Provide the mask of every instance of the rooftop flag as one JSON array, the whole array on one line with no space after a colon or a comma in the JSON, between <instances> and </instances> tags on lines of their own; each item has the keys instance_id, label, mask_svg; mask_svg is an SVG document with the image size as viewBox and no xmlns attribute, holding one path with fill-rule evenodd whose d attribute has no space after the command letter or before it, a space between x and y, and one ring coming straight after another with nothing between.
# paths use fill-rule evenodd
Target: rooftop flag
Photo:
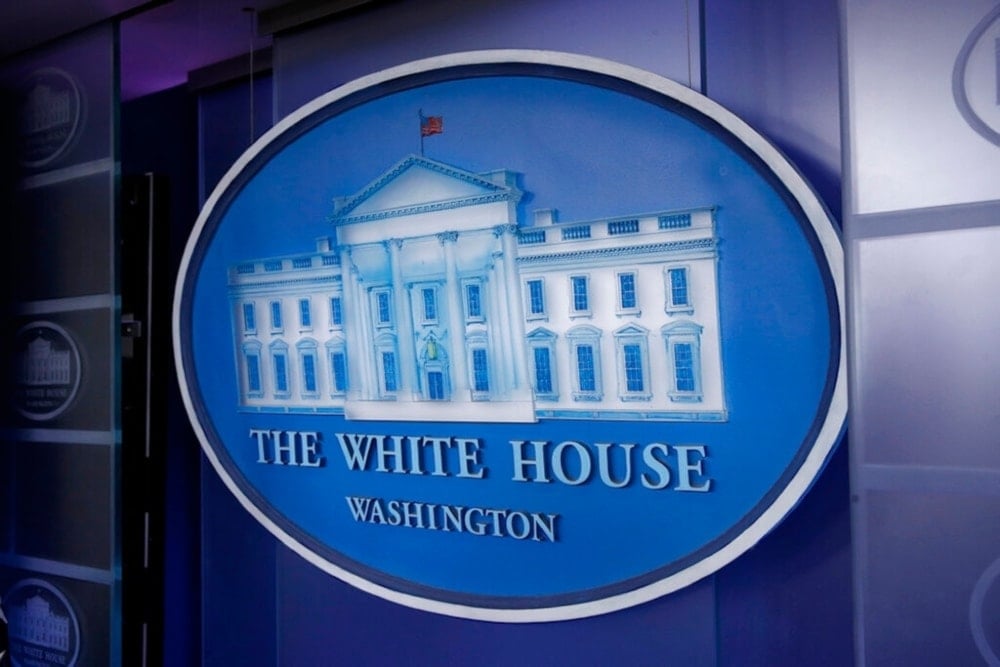
<instances>
[{"instance_id":1,"label":"rooftop flag","mask_svg":"<svg viewBox=\"0 0 1000 667\"><path fill-rule=\"evenodd\" d=\"M443 131L443 116L423 116L421 113L420 120L420 125L421 137L425 137L442 133Z\"/></svg>"},{"instance_id":2,"label":"rooftop flag","mask_svg":"<svg viewBox=\"0 0 1000 667\"><path fill-rule=\"evenodd\" d=\"M424 141L425 137L443 133L443 116L424 116L422 109L417 112L420 120L420 155L424 156Z\"/></svg>"}]
</instances>

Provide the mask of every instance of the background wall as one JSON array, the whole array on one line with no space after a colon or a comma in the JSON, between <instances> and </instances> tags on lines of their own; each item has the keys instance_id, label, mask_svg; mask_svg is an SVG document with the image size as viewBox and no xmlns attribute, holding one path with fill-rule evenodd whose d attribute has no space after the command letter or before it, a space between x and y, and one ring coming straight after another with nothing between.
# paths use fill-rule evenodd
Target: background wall
<instances>
[{"instance_id":1,"label":"background wall","mask_svg":"<svg viewBox=\"0 0 1000 667\"><path fill-rule=\"evenodd\" d=\"M843 1L842 5L846 135L844 203L847 259L852 287L853 401L851 410L856 606L856 639L859 657L869 664L1000 664L1000 477L1000 449L997 438L1000 410L1000 357L995 350L1000 330L1000 310L995 295L1000 276L995 250L1000 242L1000 133L999 61L1000 6L987 0L967 0L944 9L932 3Z\"/></svg>"},{"instance_id":2,"label":"background wall","mask_svg":"<svg viewBox=\"0 0 1000 667\"><path fill-rule=\"evenodd\" d=\"M1000 448L996 447L1000 410L1000 308L997 304L1000 137L996 45L1000 39L1000 7L992 0L940 3L903 0L709 0L574 2L401 0L332 24L316 25L275 36L275 75L199 91L176 89L129 103L122 110L124 172L159 171L171 175L172 267L176 264L198 206L234 159L270 124L306 100L348 79L414 58L474 48L547 48L597 55L655 71L706 93L744 118L788 155L844 226L849 288L852 393L851 431L813 488L786 520L752 550L714 575L678 593L626 611L581 621L523 626L494 625L435 616L388 604L323 575L277 543L242 510L202 460L175 393L173 397L167 475L166 665L443 664L520 664L849 665L1000 664ZM62 494L64 514L42 511L49 483L26 485L13 446L0 447L0 585L31 571L72 580L98 642L90 645L96 665L114 661L114 616L116 567L91 567L22 546L47 534L57 540L93 524L84 541L114 550L104 528L116 520L91 499L107 486L81 483L78 465L59 469L81 500ZM25 488L39 498L40 531L17 530ZM12 276L3 287L38 287L19 270L27 255L3 264ZM84 253L73 243L69 266L101 253ZM62 523L78 509L95 517ZM28 268L48 276L49 264L38 261ZM21 437L16 428L3 434L9 446Z\"/></svg>"}]
</instances>

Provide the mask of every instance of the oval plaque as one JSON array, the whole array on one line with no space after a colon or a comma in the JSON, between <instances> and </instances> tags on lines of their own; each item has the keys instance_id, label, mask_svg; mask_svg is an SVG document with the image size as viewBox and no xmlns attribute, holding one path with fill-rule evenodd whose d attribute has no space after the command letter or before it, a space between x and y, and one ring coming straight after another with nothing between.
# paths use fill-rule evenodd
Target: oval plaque
<instances>
[{"instance_id":1,"label":"oval plaque","mask_svg":"<svg viewBox=\"0 0 1000 667\"><path fill-rule=\"evenodd\" d=\"M625 608L679 589L715 571L751 547L790 511L814 481L841 434L846 408L841 247L835 227L803 179L766 141L727 111L693 91L644 71L592 58L546 52L498 51L450 55L404 65L346 84L291 114L243 155L211 195L186 248L175 301L175 354L188 412L209 460L245 508L281 541L323 570L376 595L416 608L463 617L512 622L566 620Z\"/></svg>"}]
</instances>

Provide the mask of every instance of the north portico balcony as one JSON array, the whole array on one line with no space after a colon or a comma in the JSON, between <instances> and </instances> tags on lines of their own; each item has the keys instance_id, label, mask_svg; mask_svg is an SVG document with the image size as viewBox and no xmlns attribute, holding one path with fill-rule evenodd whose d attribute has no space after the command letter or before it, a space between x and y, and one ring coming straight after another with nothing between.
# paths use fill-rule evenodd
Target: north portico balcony
<instances>
[{"instance_id":1,"label":"north portico balcony","mask_svg":"<svg viewBox=\"0 0 1000 667\"><path fill-rule=\"evenodd\" d=\"M263 282L272 283L276 281L314 278L320 276L340 273L341 259L337 249L333 246L329 237L321 237L316 240L316 251L312 252L245 261L229 267L228 271L229 285L234 286L258 284Z\"/></svg>"},{"instance_id":2,"label":"north portico balcony","mask_svg":"<svg viewBox=\"0 0 1000 667\"><path fill-rule=\"evenodd\" d=\"M694 209L668 210L636 215L575 222L558 222L555 209L540 209L535 211L533 225L520 228L517 242L523 247L569 244L607 247L609 243L632 244L647 236L649 242L669 241L674 242L702 239L714 234L714 206Z\"/></svg>"}]
</instances>

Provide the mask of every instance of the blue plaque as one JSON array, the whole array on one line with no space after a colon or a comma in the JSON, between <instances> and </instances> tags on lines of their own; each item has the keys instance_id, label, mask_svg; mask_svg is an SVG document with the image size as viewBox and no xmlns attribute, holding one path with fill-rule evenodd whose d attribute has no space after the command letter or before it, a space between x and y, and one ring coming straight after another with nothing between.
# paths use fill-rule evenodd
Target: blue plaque
<instances>
[{"instance_id":1,"label":"blue plaque","mask_svg":"<svg viewBox=\"0 0 1000 667\"><path fill-rule=\"evenodd\" d=\"M794 169L756 132L710 100L656 75L606 61L550 52L504 51L449 55L405 65L344 85L291 114L243 155L211 195L190 239L177 283L175 353L186 406L207 456L235 497L275 536L314 565L373 594L421 609L464 617L513 622L560 620L614 611L675 591L717 570L749 549L788 513L811 485L839 438L846 411L842 252L837 232L819 201Z\"/></svg>"}]
</instances>

